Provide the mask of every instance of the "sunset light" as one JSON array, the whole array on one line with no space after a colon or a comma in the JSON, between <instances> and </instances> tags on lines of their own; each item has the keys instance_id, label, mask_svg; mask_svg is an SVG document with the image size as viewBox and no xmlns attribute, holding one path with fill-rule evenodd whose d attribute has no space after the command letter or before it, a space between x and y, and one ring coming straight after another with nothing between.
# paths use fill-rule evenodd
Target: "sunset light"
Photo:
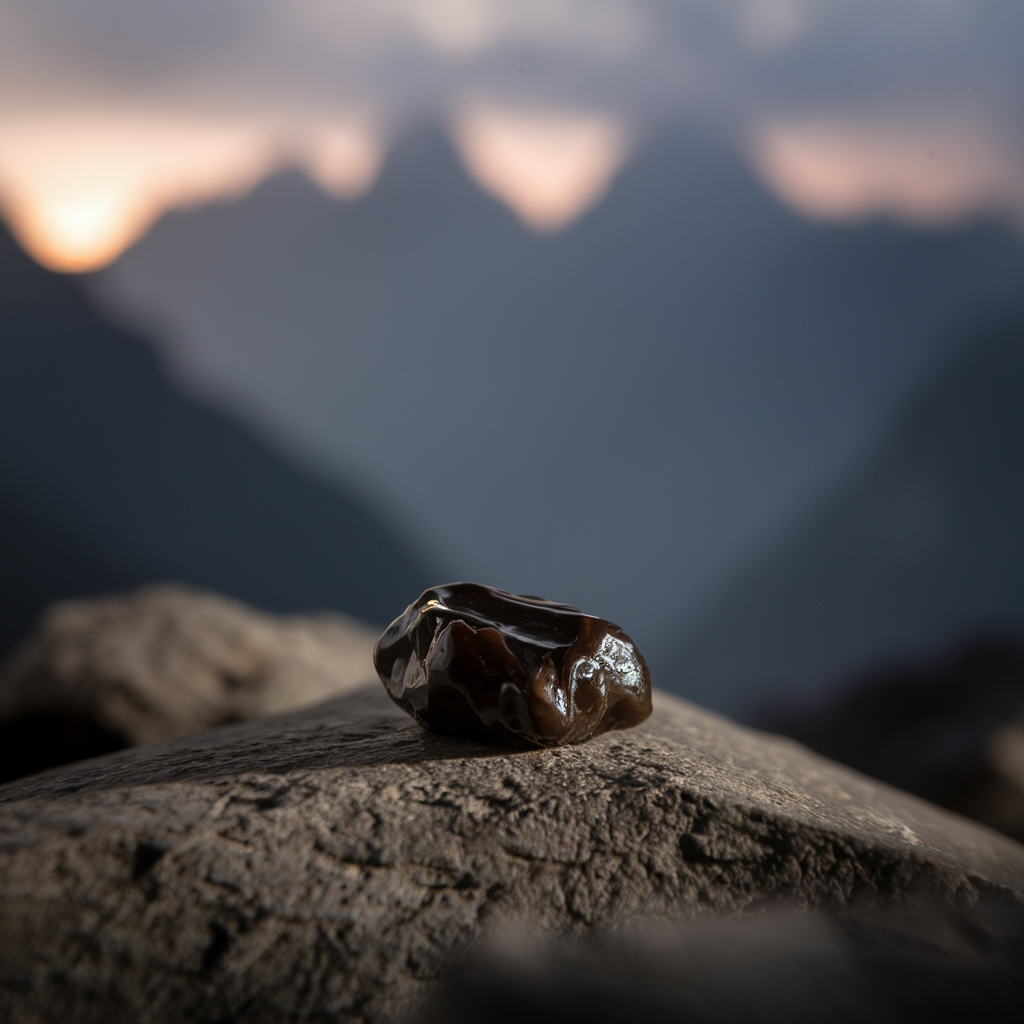
<instances>
[{"instance_id":1,"label":"sunset light","mask_svg":"<svg viewBox=\"0 0 1024 1024\"><path fill-rule=\"evenodd\" d=\"M600 200L628 154L624 131L610 118L595 115L569 114L514 114L487 108L475 108L456 121L454 128L455 141L469 170L482 187L509 205L525 224L537 231L554 231L564 226Z\"/></svg>"},{"instance_id":2,"label":"sunset light","mask_svg":"<svg viewBox=\"0 0 1024 1024\"><path fill-rule=\"evenodd\" d=\"M1024 187L1017 159L979 134L921 125L907 126L822 120L768 124L755 133L751 153L753 164L767 186L779 197L805 215L825 220L853 220L873 214L892 215L910 223L937 224L986 210L1002 210L1024 224Z\"/></svg>"},{"instance_id":3,"label":"sunset light","mask_svg":"<svg viewBox=\"0 0 1024 1024\"><path fill-rule=\"evenodd\" d=\"M0 210L23 247L44 266L67 272L91 271L106 265L144 234L155 220L170 210L243 195L267 175L286 167L301 167L328 195L349 200L365 192L377 177L385 150L380 136L365 119L309 119L296 123L270 118L207 120L130 111L0 119ZM1002 209L1024 222L1024 188L1013 157L983 139L949 132L822 120L767 123L753 133L748 154L764 184L789 206L812 218L844 221L882 213L916 223L939 223L985 209ZM600 200L630 152L624 130L611 118L595 114L512 112L478 104L453 121L452 138L471 175L533 230L548 232L563 228Z\"/></svg>"},{"instance_id":4,"label":"sunset light","mask_svg":"<svg viewBox=\"0 0 1024 1024\"><path fill-rule=\"evenodd\" d=\"M141 237L160 216L172 209L243 195L269 174L288 166L301 167L328 195L350 200L368 189L379 172L384 150L378 135L363 121L308 120L297 127L267 118L217 121L147 114L112 112L26 118L0 123L0 206L10 227L26 250L45 267L66 272L92 271L106 265ZM510 206L529 228L547 233L564 227L601 198L628 154L624 133L612 119L592 114L513 114L478 106L455 121L454 141L469 171L482 187Z\"/></svg>"},{"instance_id":5,"label":"sunset light","mask_svg":"<svg viewBox=\"0 0 1024 1024\"><path fill-rule=\"evenodd\" d=\"M242 195L276 168L301 165L329 193L350 199L372 184L379 167L382 147L360 123L312 122L286 130L272 119L205 121L201 119L113 112L100 114L25 117L0 123L0 205L10 227L26 250L43 265L59 271L78 272L102 268L138 239L159 216L172 209Z\"/></svg>"}]
</instances>

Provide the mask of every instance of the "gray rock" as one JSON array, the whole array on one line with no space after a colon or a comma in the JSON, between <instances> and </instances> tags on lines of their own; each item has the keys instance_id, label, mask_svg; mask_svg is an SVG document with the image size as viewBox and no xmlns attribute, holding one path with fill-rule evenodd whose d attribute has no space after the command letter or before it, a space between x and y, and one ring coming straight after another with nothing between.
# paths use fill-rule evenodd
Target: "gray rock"
<instances>
[{"instance_id":1,"label":"gray rock","mask_svg":"<svg viewBox=\"0 0 1024 1024\"><path fill-rule=\"evenodd\" d=\"M0 723L50 716L74 717L90 722L132 746L193 734L223 723L251 720L308 705L376 679L371 658L377 632L340 614L283 617L265 614L234 600L178 584L164 584L109 598L60 602L49 609L37 630L0 674Z\"/></svg>"},{"instance_id":2,"label":"gray rock","mask_svg":"<svg viewBox=\"0 0 1024 1024\"><path fill-rule=\"evenodd\" d=\"M765 718L761 725L793 738L821 754L1024 841L1024 645L1008 637L979 639L927 660L890 666L860 678L830 701L799 713Z\"/></svg>"},{"instance_id":3,"label":"gray rock","mask_svg":"<svg viewBox=\"0 0 1024 1024\"><path fill-rule=\"evenodd\" d=\"M969 909L978 899L1019 907L1024 899L1024 845L809 753L791 741L749 731L661 693L646 724L574 747L514 753L424 732L393 705L378 685L264 722L231 726L57 770L0 787L0 1017L17 1022L394 1021L413 1011L441 974L490 928L518 926L542 935L583 936L655 919L677 921L747 910L779 899L804 909L902 905L922 895L939 905Z\"/></svg>"},{"instance_id":4,"label":"gray rock","mask_svg":"<svg viewBox=\"0 0 1024 1024\"><path fill-rule=\"evenodd\" d=\"M984 785L973 795L973 800L963 809L965 813L1019 840L1024 840L1024 716L995 730L989 738L984 753L989 773Z\"/></svg>"},{"instance_id":5,"label":"gray rock","mask_svg":"<svg viewBox=\"0 0 1024 1024\"><path fill-rule=\"evenodd\" d=\"M624 931L579 942L504 933L485 940L446 980L417 1017L416 1024L660 1024L915 1024L924 1021L1018 1021L1024 1001L1024 914L984 901L969 909L935 906L926 901L896 909L862 908L826 914L798 912L784 906L765 911Z\"/></svg>"}]
</instances>

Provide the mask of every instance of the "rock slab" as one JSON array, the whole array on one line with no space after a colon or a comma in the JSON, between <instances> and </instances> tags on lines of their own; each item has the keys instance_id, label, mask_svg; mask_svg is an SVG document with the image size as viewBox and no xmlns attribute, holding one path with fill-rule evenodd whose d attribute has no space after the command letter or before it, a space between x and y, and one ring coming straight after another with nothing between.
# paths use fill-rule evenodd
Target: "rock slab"
<instances>
[{"instance_id":1,"label":"rock slab","mask_svg":"<svg viewBox=\"0 0 1024 1024\"><path fill-rule=\"evenodd\" d=\"M376 687L361 689L302 711L119 753L0 786L0 1017L11 1022L160 1022L394 1021L404 1019L431 991L437 978L489 929L516 926L552 936L582 936L655 919L678 921L751 909L778 900L807 909L897 905L921 895L941 904L969 908L979 899L1019 907L1024 901L1024 845L816 756L791 741L746 730L674 698L656 693L653 717L637 729L607 734L581 746L513 753L422 731Z\"/></svg>"},{"instance_id":2,"label":"rock slab","mask_svg":"<svg viewBox=\"0 0 1024 1024\"><path fill-rule=\"evenodd\" d=\"M992 827L1024 842L1024 644L1008 636L979 639L924 661L890 667L857 680L831 702L797 716L765 721L766 727L789 736L828 757Z\"/></svg>"},{"instance_id":3,"label":"rock slab","mask_svg":"<svg viewBox=\"0 0 1024 1024\"><path fill-rule=\"evenodd\" d=\"M157 584L112 597L63 601L50 607L31 637L0 672L0 782L59 764L117 749L184 736L227 723L252 720L313 704L376 679L371 656L378 632L339 613L284 617L259 611L235 600L181 584Z\"/></svg>"},{"instance_id":4,"label":"rock slab","mask_svg":"<svg viewBox=\"0 0 1024 1024\"><path fill-rule=\"evenodd\" d=\"M984 900L968 911L924 902L892 909L860 908L825 914L800 912L784 907L603 935L581 942L504 933L482 942L446 980L415 1019L415 1024L598 1024L823 1024L916 1024L947 1021L1016 1021L1024 1004L1024 916Z\"/></svg>"}]
</instances>

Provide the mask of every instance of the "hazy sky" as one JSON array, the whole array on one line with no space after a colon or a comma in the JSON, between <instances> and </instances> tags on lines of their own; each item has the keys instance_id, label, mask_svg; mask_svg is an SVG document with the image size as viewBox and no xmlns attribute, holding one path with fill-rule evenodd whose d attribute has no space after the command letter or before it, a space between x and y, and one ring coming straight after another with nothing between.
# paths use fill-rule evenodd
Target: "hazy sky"
<instances>
[{"instance_id":1,"label":"hazy sky","mask_svg":"<svg viewBox=\"0 0 1024 1024\"><path fill-rule=\"evenodd\" d=\"M981 208L1003 210L1024 223L1024 5L1015 0L284 0L0 0L0 202L18 234L37 256L58 267L95 266L111 258L167 207L245 191L282 162L301 165L330 192L355 195L372 183L388 140L411 120L437 116L447 122L471 172L538 230L557 228L596 200L648 127L680 112L726 132L776 194L813 216L848 217L883 209L917 220L943 219Z\"/></svg>"}]
</instances>

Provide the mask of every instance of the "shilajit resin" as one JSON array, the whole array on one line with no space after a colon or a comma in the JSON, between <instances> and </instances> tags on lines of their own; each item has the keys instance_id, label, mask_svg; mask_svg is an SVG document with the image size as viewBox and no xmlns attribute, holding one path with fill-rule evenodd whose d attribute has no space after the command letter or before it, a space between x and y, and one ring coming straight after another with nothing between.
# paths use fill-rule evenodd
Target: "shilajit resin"
<instances>
[{"instance_id":1,"label":"shilajit resin","mask_svg":"<svg viewBox=\"0 0 1024 1024\"><path fill-rule=\"evenodd\" d=\"M375 667L391 698L422 725L438 733L547 747L582 742L606 731L636 726L651 714L651 680L645 661L629 637L618 626L569 606L470 583L456 583L426 590L381 636L374 651Z\"/></svg>"}]
</instances>

